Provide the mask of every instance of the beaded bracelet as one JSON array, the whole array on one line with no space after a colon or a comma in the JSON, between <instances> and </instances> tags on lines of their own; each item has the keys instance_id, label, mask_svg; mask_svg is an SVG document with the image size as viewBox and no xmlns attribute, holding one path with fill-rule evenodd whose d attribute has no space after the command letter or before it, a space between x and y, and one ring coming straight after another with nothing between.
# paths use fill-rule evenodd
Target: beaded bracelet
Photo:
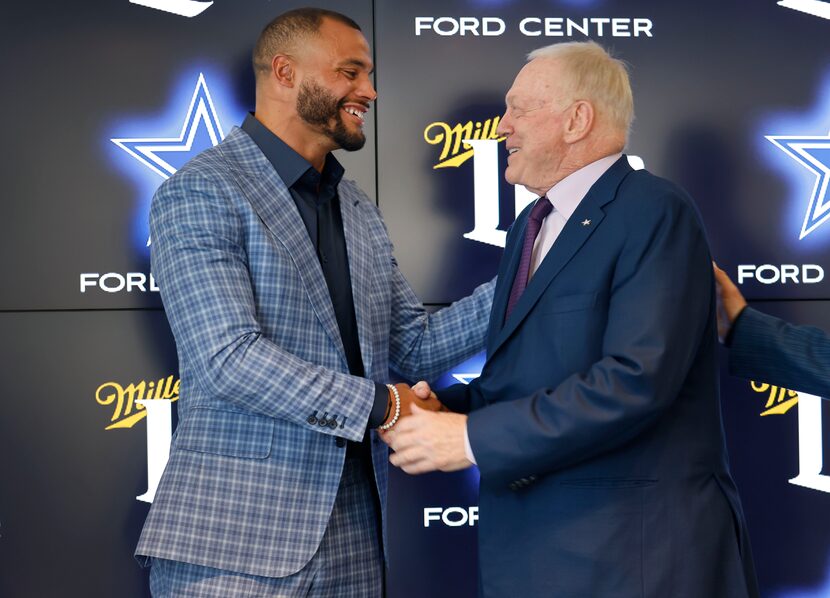
<instances>
[{"instance_id":1,"label":"beaded bracelet","mask_svg":"<svg viewBox=\"0 0 830 598\"><path fill-rule=\"evenodd\" d=\"M393 395L395 399L395 408L394 415L388 423L380 425L378 429L385 431L391 429L397 422L400 416L401 402L400 396L397 388L392 385L387 384L386 386Z\"/></svg>"}]
</instances>

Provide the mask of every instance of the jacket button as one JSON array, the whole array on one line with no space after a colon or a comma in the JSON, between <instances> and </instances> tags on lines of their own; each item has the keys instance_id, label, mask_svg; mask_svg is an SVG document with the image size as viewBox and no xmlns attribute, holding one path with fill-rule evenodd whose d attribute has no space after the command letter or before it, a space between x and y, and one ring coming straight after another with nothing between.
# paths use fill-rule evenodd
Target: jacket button
<instances>
[{"instance_id":1,"label":"jacket button","mask_svg":"<svg viewBox=\"0 0 830 598\"><path fill-rule=\"evenodd\" d=\"M508 487L509 487L510 490L515 491L519 489L519 486L517 482L511 482Z\"/></svg>"},{"instance_id":2,"label":"jacket button","mask_svg":"<svg viewBox=\"0 0 830 598\"><path fill-rule=\"evenodd\" d=\"M318 422L318 425L321 427L327 427L329 422L330 421L324 418L320 418Z\"/></svg>"},{"instance_id":3,"label":"jacket button","mask_svg":"<svg viewBox=\"0 0 830 598\"><path fill-rule=\"evenodd\" d=\"M312 415L307 418L307 423L311 424L309 425L315 425L317 422L317 418L314 416Z\"/></svg>"},{"instance_id":4,"label":"jacket button","mask_svg":"<svg viewBox=\"0 0 830 598\"><path fill-rule=\"evenodd\" d=\"M335 443L337 447L341 448L345 446L346 444L346 440L340 437L336 437L335 439Z\"/></svg>"},{"instance_id":5,"label":"jacket button","mask_svg":"<svg viewBox=\"0 0 830 598\"><path fill-rule=\"evenodd\" d=\"M337 425L337 421L335 419L331 419L328 423L328 427L332 429L336 429L338 424Z\"/></svg>"}]
</instances>

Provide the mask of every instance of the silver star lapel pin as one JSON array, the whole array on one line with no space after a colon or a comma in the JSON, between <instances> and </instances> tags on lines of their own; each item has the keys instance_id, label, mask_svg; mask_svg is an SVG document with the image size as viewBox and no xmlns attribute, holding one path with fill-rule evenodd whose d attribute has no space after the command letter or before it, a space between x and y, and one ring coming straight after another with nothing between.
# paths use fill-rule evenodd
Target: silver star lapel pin
<instances>
[{"instance_id":1,"label":"silver star lapel pin","mask_svg":"<svg viewBox=\"0 0 830 598\"><path fill-rule=\"evenodd\" d=\"M586 219L580 223L584 226L588 226L591 224L591 220L590 219Z\"/></svg>"}]
</instances>

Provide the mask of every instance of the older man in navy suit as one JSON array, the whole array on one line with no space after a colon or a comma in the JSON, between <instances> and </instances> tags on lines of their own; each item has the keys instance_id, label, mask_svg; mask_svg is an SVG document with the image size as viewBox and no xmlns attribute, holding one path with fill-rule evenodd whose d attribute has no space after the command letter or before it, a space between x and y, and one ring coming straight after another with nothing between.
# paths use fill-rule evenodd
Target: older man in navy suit
<instances>
[{"instance_id":1,"label":"older man in navy suit","mask_svg":"<svg viewBox=\"0 0 830 598\"><path fill-rule=\"evenodd\" d=\"M541 197L519 216L509 232L490 319L485 366L478 380L439 392L439 399L457 413L445 414L419 411L384 436L396 452L390 460L410 473L463 468L476 461L481 474L479 548L480 594L487 598L546 596L569 598L745 598L759 595L739 497L728 467L719 407L714 286L705 232L692 200L678 187L645 171L632 169L622 152L634 110L626 68L593 42L560 44L534 51L506 96L506 110L499 126L509 152L506 180L529 188Z\"/></svg>"},{"instance_id":2,"label":"older man in navy suit","mask_svg":"<svg viewBox=\"0 0 830 598\"><path fill-rule=\"evenodd\" d=\"M434 376L483 347L493 284L482 285L472 296L429 316L399 271L378 209L354 183L345 179L332 149L358 150L365 142L362 123L376 95L371 81L372 61L368 45L356 23L344 15L318 9L298 9L281 15L266 27L255 46L256 110L219 145L204 152L172 176L157 192L151 209L152 263L178 349L181 378L179 422L168 462L135 553L151 563L150 584L154 596L235 598L249 596L372 598L383 594L382 517L386 500L387 449L372 429L389 428L416 403L436 410L441 405L427 393L419 400L405 385L387 386L390 366L409 378Z\"/></svg>"}]
</instances>

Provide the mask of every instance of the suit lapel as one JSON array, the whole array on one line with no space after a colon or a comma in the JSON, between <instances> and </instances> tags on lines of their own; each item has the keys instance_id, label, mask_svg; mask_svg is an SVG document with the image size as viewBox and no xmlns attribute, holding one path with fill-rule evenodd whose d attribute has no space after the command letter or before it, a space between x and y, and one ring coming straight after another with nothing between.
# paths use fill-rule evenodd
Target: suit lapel
<instances>
[{"instance_id":1,"label":"suit lapel","mask_svg":"<svg viewBox=\"0 0 830 598\"><path fill-rule=\"evenodd\" d=\"M632 170L628 164L626 156L622 156L591 188L572 215L531 279L512 312L489 346L488 356L491 357L510 336L528 315L543 293L551 283L600 225L605 216L602 207L614 199L617 189L622 181ZM502 289L504 307L497 313L502 320L512 280L511 276L509 285L504 285ZM519 257L514 257L514 262L507 272L515 275ZM523 239L524 231L514 245L520 249L514 251L519 254Z\"/></svg>"},{"instance_id":2,"label":"suit lapel","mask_svg":"<svg viewBox=\"0 0 830 598\"><path fill-rule=\"evenodd\" d=\"M522 242L511 242L505 249L497 281L488 329L487 340L487 352L488 356L492 354L495 348L495 343L504 324L504 318L510 293L521 256ZM533 204L531 203L519 216L514 225L516 238L523 240L528 216Z\"/></svg>"},{"instance_id":3,"label":"suit lapel","mask_svg":"<svg viewBox=\"0 0 830 598\"><path fill-rule=\"evenodd\" d=\"M371 313L368 301L370 295L368 286L371 280L373 258L366 221L361 215L357 196L348 185L341 184L338 188L338 193L346 243L355 313L357 323L360 348L365 374L370 377L372 357Z\"/></svg>"},{"instance_id":4,"label":"suit lapel","mask_svg":"<svg viewBox=\"0 0 830 598\"><path fill-rule=\"evenodd\" d=\"M225 139L223 153L229 162L243 193L257 214L276 240L284 246L290 256L307 292L312 308L340 354L343 362L347 363L331 299L318 258L290 192L260 150L247 134L235 128Z\"/></svg>"}]
</instances>

